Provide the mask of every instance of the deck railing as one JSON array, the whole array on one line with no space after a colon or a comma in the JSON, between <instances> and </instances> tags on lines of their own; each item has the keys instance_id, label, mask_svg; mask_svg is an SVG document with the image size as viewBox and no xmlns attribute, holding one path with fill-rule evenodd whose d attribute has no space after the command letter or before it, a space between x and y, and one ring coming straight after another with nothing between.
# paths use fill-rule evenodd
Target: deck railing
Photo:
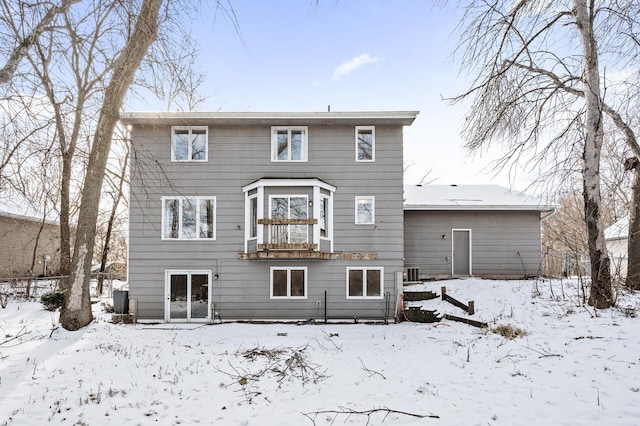
<instances>
[{"instance_id":1,"label":"deck railing","mask_svg":"<svg viewBox=\"0 0 640 426\"><path fill-rule=\"evenodd\" d=\"M265 238L265 243L257 245L259 250L317 250L318 246L317 242L313 241L313 230L312 226L318 223L317 219L259 219L258 224L263 226L263 234Z\"/></svg>"}]
</instances>

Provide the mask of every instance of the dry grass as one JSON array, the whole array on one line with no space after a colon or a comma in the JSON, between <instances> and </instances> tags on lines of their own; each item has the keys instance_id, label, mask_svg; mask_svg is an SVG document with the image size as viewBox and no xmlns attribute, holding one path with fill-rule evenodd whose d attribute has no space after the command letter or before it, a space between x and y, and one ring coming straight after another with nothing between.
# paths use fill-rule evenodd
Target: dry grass
<instances>
[{"instance_id":1,"label":"dry grass","mask_svg":"<svg viewBox=\"0 0 640 426\"><path fill-rule=\"evenodd\" d=\"M508 339L514 339L520 337L526 336L527 332L523 329L514 326L510 324L502 324L497 326L491 330L493 333L498 334Z\"/></svg>"}]
</instances>

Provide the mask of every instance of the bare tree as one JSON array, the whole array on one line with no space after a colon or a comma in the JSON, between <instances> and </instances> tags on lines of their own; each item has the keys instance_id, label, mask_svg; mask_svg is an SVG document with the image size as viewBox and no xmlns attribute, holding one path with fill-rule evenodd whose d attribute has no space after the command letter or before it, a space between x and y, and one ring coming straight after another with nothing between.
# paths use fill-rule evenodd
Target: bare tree
<instances>
[{"instance_id":1,"label":"bare tree","mask_svg":"<svg viewBox=\"0 0 640 426\"><path fill-rule=\"evenodd\" d=\"M601 214L600 167L604 130L604 113L625 136L628 144L628 125L619 111L605 101L605 92L601 91L601 66L622 67L629 63L629 48L633 41L624 33L635 25L637 3L630 0L612 3L581 0L523 0L515 1L473 1L466 9L463 34L458 52L462 54L462 67L477 74L470 90L452 100L457 101L473 97L473 104L465 125L466 147L475 152L492 145L502 143L505 154L495 165L499 168L509 167L516 168L526 167L546 178L552 177L559 183L575 172L579 160L592 278L590 303L600 308L610 307L613 302L611 291L610 263L605 247Z\"/></svg>"},{"instance_id":2,"label":"bare tree","mask_svg":"<svg viewBox=\"0 0 640 426\"><path fill-rule=\"evenodd\" d=\"M13 77L21 62L40 37L45 33L51 31L51 26L56 16L66 12L72 4L80 2L80 0L62 0L60 5L50 4L48 8L37 24L26 34L14 33L7 38L12 41L12 50L8 56L5 64L0 70L0 84L8 83ZM17 15L24 21L28 12L25 10L31 7L23 2L14 2L2 0L0 6L5 16Z\"/></svg>"},{"instance_id":3,"label":"bare tree","mask_svg":"<svg viewBox=\"0 0 640 426\"><path fill-rule=\"evenodd\" d=\"M69 283L69 290L66 294L60 317L61 325L68 330L76 330L88 324L92 319L89 289L90 289L90 274L101 189L114 129L119 119L119 112L127 92L140 65L150 46L156 39L158 31L158 21L162 0L143 0L132 34L115 61L116 65L106 89L90 154L83 189Z\"/></svg>"}]
</instances>

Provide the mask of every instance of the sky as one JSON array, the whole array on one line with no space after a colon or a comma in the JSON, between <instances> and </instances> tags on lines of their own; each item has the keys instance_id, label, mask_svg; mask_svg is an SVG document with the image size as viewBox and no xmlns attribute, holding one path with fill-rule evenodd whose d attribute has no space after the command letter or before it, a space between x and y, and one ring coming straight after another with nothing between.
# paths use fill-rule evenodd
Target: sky
<instances>
[{"instance_id":1,"label":"sky","mask_svg":"<svg viewBox=\"0 0 640 426\"><path fill-rule=\"evenodd\" d=\"M233 0L231 4L237 19L237 28L225 12L211 8L204 11L191 28L202 49L198 64L207 77L201 91L208 97L199 107L199 111L326 111L329 105L332 111L416 110L421 112L411 127L405 128L405 184L419 183L427 174L426 182L441 184L497 184L521 190L527 184L509 179L505 173L497 175L486 168L491 157L471 156L463 149L460 128L466 105L452 106L442 99L457 95L467 89L469 78L459 73L459 66L451 58L459 37L456 31L462 12L453 5L441 7L439 1L421 0L279 0L273 1ZM134 105L139 111L164 109L158 104L148 102Z\"/></svg>"}]
</instances>

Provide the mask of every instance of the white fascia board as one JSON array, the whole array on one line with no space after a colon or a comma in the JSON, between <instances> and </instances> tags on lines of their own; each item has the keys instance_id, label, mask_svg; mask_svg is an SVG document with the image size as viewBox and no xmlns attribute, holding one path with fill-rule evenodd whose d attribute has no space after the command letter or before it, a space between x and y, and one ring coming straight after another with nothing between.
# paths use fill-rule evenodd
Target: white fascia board
<instances>
[{"instance_id":1,"label":"white fascia board","mask_svg":"<svg viewBox=\"0 0 640 426\"><path fill-rule=\"evenodd\" d=\"M454 206L436 205L413 205L405 204L402 208L406 211L531 211L546 212L555 210L555 207L546 205L527 206L525 205L461 205Z\"/></svg>"},{"instance_id":2,"label":"white fascia board","mask_svg":"<svg viewBox=\"0 0 640 426\"><path fill-rule=\"evenodd\" d=\"M267 179L260 179L250 184L243 187L243 192L247 192L259 187L310 187L317 186L330 192L336 192L336 187L320 180L316 179L286 179L288 178L278 179L269 178Z\"/></svg>"},{"instance_id":3,"label":"white fascia board","mask_svg":"<svg viewBox=\"0 0 640 426\"><path fill-rule=\"evenodd\" d=\"M363 123L380 124L388 123L392 124L411 125L419 113L418 111L348 111L326 112L172 112L150 111L131 111L122 113L120 119L124 125L205 125L214 123L229 124L256 124L277 125L278 123L289 124L293 122L309 123L313 122L326 123L343 121Z\"/></svg>"}]
</instances>

